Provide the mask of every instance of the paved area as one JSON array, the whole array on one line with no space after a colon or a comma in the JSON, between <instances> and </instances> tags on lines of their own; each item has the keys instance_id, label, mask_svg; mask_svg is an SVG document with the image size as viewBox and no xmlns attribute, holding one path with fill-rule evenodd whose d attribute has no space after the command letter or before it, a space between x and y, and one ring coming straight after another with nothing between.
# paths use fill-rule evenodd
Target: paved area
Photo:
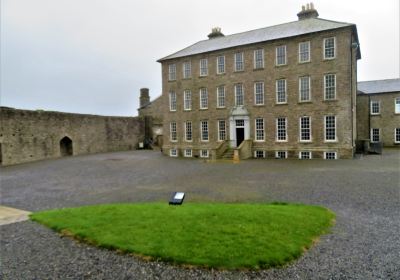
<instances>
[{"instance_id":1,"label":"paved area","mask_svg":"<svg viewBox=\"0 0 400 280\"><path fill-rule=\"evenodd\" d=\"M297 160L250 160L235 164L226 162L208 163L201 160L173 159L162 156L160 152L140 151L84 156L38 162L16 166L1 168L1 204L30 211L102 203L152 201L167 201L172 191L186 191L185 204L194 201L259 202L283 201L322 205L332 209L337 215L336 224L331 233L322 237L318 244L308 251L300 259L284 268L259 271L222 271L181 268L159 262L145 262L132 257L78 243L68 238L61 238L51 230L30 221L0 226L1 272L0 278L5 279L400 279L400 174L400 150L385 150L383 155L368 156L353 160L326 161L322 160L301 161Z\"/></svg>"},{"instance_id":2,"label":"paved area","mask_svg":"<svg viewBox=\"0 0 400 280\"><path fill-rule=\"evenodd\" d=\"M2 206L0 204L0 226L2 225L14 223L28 220L29 218L29 214L32 212L25 211L18 209Z\"/></svg>"}]
</instances>

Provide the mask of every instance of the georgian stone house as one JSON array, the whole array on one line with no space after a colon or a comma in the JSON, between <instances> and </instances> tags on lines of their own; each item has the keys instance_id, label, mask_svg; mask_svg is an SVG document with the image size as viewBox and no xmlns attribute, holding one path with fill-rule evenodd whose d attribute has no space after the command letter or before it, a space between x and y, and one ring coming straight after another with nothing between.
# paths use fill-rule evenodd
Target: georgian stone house
<instances>
[{"instance_id":1,"label":"georgian stone house","mask_svg":"<svg viewBox=\"0 0 400 280\"><path fill-rule=\"evenodd\" d=\"M308 5L299 12L297 21L231 35L224 36L219 28L213 28L208 40L203 40L175 53L158 60L162 65L162 94L161 99L163 111L163 152L169 156L220 158L234 149L241 158L257 157L280 158L294 157L303 159L314 158L336 159L341 158L352 158L355 149L356 125L357 60L361 58L356 25L318 18L318 13L313 6Z\"/></svg>"}]
</instances>

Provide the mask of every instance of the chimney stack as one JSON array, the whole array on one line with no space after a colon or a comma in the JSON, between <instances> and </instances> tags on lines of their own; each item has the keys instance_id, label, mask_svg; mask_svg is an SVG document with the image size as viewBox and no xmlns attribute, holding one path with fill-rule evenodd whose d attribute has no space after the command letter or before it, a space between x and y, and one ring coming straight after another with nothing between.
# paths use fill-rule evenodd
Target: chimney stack
<instances>
[{"instance_id":1,"label":"chimney stack","mask_svg":"<svg viewBox=\"0 0 400 280\"><path fill-rule=\"evenodd\" d=\"M208 38L211 39L219 37L223 37L225 35L221 32L221 28L219 27L215 27L211 29L213 30L212 31L208 36Z\"/></svg>"},{"instance_id":2,"label":"chimney stack","mask_svg":"<svg viewBox=\"0 0 400 280\"><path fill-rule=\"evenodd\" d=\"M314 7L314 5L311 1L311 3L307 3L305 7L303 4L302 9L297 15L299 20L301 20L313 18L317 18L319 15L317 11Z\"/></svg>"},{"instance_id":3,"label":"chimney stack","mask_svg":"<svg viewBox=\"0 0 400 280\"><path fill-rule=\"evenodd\" d=\"M147 88L141 88L140 91L140 108L141 108L149 104L150 102L149 89Z\"/></svg>"}]
</instances>

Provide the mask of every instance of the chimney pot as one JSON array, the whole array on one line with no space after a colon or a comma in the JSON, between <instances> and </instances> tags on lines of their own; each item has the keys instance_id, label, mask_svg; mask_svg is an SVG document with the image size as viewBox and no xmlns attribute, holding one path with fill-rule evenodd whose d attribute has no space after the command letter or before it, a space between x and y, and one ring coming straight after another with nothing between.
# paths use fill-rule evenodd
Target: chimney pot
<instances>
[{"instance_id":1,"label":"chimney pot","mask_svg":"<svg viewBox=\"0 0 400 280\"><path fill-rule=\"evenodd\" d=\"M312 3L307 3L305 7L303 4L302 9L297 15L299 20L301 20L313 18L317 18L319 15L317 11L314 7L313 3L311 2Z\"/></svg>"},{"instance_id":2,"label":"chimney pot","mask_svg":"<svg viewBox=\"0 0 400 280\"><path fill-rule=\"evenodd\" d=\"M219 27L215 27L211 29L213 30L212 31L208 36L208 38L211 39L219 37L223 37L225 35L221 32L221 28Z\"/></svg>"}]
</instances>

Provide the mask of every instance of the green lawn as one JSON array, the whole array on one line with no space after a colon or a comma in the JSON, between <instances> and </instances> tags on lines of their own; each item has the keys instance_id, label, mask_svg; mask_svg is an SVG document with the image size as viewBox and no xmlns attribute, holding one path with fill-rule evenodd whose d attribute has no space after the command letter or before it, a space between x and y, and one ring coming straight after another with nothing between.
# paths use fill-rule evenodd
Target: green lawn
<instances>
[{"instance_id":1,"label":"green lawn","mask_svg":"<svg viewBox=\"0 0 400 280\"><path fill-rule=\"evenodd\" d=\"M32 214L31 219L48 226L56 231L67 232L79 239L106 248L119 250L175 263L227 269L249 268L254 269L280 266L300 256L321 234L325 233L333 223L335 215L324 207L287 204L249 204L185 203L181 206L170 206L165 203L140 203L138 204L120 204L100 205L45 211Z\"/></svg>"}]
</instances>

